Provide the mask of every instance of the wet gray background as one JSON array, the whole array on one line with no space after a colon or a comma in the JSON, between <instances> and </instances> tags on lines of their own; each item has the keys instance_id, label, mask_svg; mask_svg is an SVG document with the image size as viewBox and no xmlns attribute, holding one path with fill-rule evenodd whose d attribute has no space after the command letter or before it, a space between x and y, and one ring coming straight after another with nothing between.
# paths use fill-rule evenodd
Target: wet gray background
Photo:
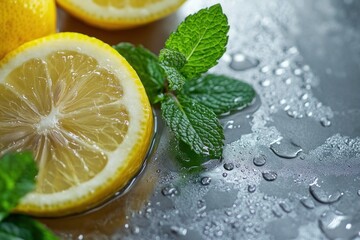
<instances>
[{"instance_id":1,"label":"wet gray background","mask_svg":"<svg viewBox=\"0 0 360 240\"><path fill-rule=\"evenodd\" d=\"M59 30L82 32L102 39L110 44L125 41L142 44L157 53L170 33L185 16L201 8L220 2L229 19L230 29L228 50L219 63L211 72L218 74L225 74L245 81L253 85L259 95L252 106L221 118L226 136L223 162L213 161L206 164L208 170L197 173L189 173L189 169L178 165L172 139L159 117L155 151L148 160L146 168L126 195L115 199L95 211L77 216L43 221L65 239L360 239L360 74L360 0L303 0L299 1L263 0L247 1L243 0L209 1L189 0L178 12L158 22L131 30L111 32L103 31L87 26L59 10Z\"/></svg>"}]
</instances>

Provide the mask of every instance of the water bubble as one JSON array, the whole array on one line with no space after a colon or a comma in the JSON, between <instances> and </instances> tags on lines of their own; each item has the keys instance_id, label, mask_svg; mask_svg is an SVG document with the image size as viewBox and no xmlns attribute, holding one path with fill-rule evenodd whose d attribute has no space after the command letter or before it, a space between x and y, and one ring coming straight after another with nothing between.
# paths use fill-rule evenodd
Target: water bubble
<instances>
[{"instance_id":1,"label":"water bubble","mask_svg":"<svg viewBox=\"0 0 360 240\"><path fill-rule=\"evenodd\" d=\"M260 61L259 60L252 57L247 56L241 53L237 53L233 55L231 61L229 65L231 69L238 71L242 71L250 69L255 67L259 65Z\"/></svg>"},{"instance_id":2,"label":"water bubble","mask_svg":"<svg viewBox=\"0 0 360 240\"><path fill-rule=\"evenodd\" d=\"M360 190L358 190L357 193L358 196L360 196Z\"/></svg>"},{"instance_id":3,"label":"water bubble","mask_svg":"<svg viewBox=\"0 0 360 240\"><path fill-rule=\"evenodd\" d=\"M354 216L346 216L339 212L328 211L323 214L319 220L319 226L322 232L330 239L341 239L347 240L354 239L360 235L360 214L356 212Z\"/></svg>"},{"instance_id":4,"label":"water bubble","mask_svg":"<svg viewBox=\"0 0 360 240\"><path fill-rule=\"evenodd\" d=\"M247 189L249 193L252 193L256 191L256 185L252 184L250 185L248 185L248 189Z\"/></svg>"},{"instance_id":5,"label":"water bubble","mask_svg":"<svg viewBox=\"0 0 360 240\"><path fill-rule=\"evenodd\" d=\"M314 200L313 202L310 198L305 197L301 199L300 200L300 201L304 207L308 208L309 209L313 209L315 206Z\"/></svg>"},{"instance_id":6,"label":"water bubble","mask_svg":"<svg viewBox=\"0 0 360 240\"><path fill-rule=\"evenodd\" d=\"M343 193L337 190L333 191L331 191L331 193L328 192L322 187L318 184L318 179L316 178L314 182L309 186L309 190L314 199L321 203L328 204L330 204L339 201L340 199L343 195Z\"/></svg>"},{"instance_id":7,"label":"water bubble","mask_svg":"<svg viewBox=\"0 0 360 240\"><path fill-rule=\"evenodd\" d=\"M323 127L327 127L331 126L331 121L324 117L325 118L321 118L320 121L320 122Z\"/></svg>"},{"instance_id":8,"label":"water bubble","mask_svg":"<svg viewBox=\"0 0 360 240\"><path fill-rule=\"evenodd\" d=\"M180 194L179 193L179 192L177 188L173 186L169 185L171 186L166 186L161 190L163 191L161 191L164 196L168 196L172 197Z\"/></svg>"},{"instance_id":9,"label":"water bubble","mask_svg":"<svg viewBox=\"0 0 360 240\"><path fill-rule=\"evenodd\" d=\"M261 155L261 156L253 158L253 161L254 165L259 166L263 166L266 162L266 160L265 156Z\"/></svg>"},{"instance_id":10,"label":"water bubble","mask_svg":"<svg viewBox=\"0 0 360 240\"><path fill-rule=\"evenodd\" d=\"M211 178L209 177L204 177L202 178L201 179L201 184L205 186L205 185L209 185L211 182Z\"/></svg>"},{"instance_id":11,"label":"water bubble","mask_svg":"<svg viewBox=\"0 0 360 240\"><path fill-rule=\"evenodd\" d=\"M262 174L263 178L267 181L273 181L277 179L277 173L272 171L268 171L270 172L263 172Z\"/></svg>"},{"instance_id":12,"label":"water bubble","mask_svg":"<svg viewBox=\"0 0 360 240\"><path fill-rule=\"evenodd\" d=\"M297 157L297 156L301 151L302 153L302 148L291 141L289 140L283 139L279 142L276 142L272 144L271 144L270 148L277 156L290 159Z\"/></svg>"},{"instance_id":13,"label":"water bubble","mask_svg":"<svg viewBox=\"0 0 360 240\"><path fill-rule=\"evenodd\" d=\"M227 173L223 173L222 175L223 177L227 177L229 175Z\"/></svg>"},{"instance_id":14,"label":"water bubble","mask_svg":"<svg viewBox=\"0 0 360 240\"><path fill-rule=\"evenodd\" d=\"M234 168L234 164L232 163L226 163L223 165L224 169L225 169L229 171L233 170Z\"/></svg>"}]
</instances>

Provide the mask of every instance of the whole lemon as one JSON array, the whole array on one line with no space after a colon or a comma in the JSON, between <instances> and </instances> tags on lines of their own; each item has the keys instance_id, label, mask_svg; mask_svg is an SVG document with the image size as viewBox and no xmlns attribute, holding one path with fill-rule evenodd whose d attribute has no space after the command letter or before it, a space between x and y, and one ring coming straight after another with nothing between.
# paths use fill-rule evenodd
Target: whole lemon
<instances>
[{"instance_id":1,"label":"whole lemon","mask_svg":"<svg viewBox=\"0 0 360 240\"><path fill-rule=\"evenodd\" d=\"M0 59L4 57L9 52L25 42L56 32L56 9L55 0L0 0Z\"/></svg>"}]
</instances>

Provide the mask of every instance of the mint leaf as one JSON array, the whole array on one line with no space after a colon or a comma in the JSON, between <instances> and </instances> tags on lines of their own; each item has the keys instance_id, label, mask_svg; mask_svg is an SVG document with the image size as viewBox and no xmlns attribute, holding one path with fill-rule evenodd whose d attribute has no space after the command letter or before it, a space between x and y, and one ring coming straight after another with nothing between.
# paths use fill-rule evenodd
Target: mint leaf
<instances>
[{"instance_id":1,"label":"mint leaf","mask_svg":"<svg viewBox=\"0 0 360 240\"><path fill-rule=\"evenodd\" d=\"M181 70L182 74L188 79L194 78L205 72L213 66L217 64L217 60L222 56L226 49L228 38L227 34L229 29L228 23L226 15L224 15L220 4L217 4L209 8L203 9L193 15L188 16L179 26L176 31L171 34L165 44L165 48L177 51L185 55L187 62Z\"/></svg>"},{"instance_id":2,"label":"mint leaf","mask_svg":"<svg viewBox=\"0 0 360 240\"><path fill-rule=\"evenodd\" d=\"M221 75L217 75L209 74L198 79L194 81L188 81L184 86L183 90L184 94L200 102L209 108L213 110L216 114L220 114L228 112L231 110L243 108L249 105L253 100L255 96L255 92L253 88L248 84L239 80L225 76Z\"/></svg>"},{"instance_id":3,"label":"mint leaf","mask_svg":"<svg viewBox=\"0 0 360 240\"><path fill-rule=\"evenodd\" d=\"M0 160L0 221L6 217L13 208L15 208L21 198L29 192L35 189L35 177L37 173L37 168L34 160L30 152L25 152L23 153L16 153L4 155Z\"/></svg>"},{"instance_id":4,"label":"mint leaf","mask_svg":"<svg viewBox=\"0 0 360 240\"><path fill-rule=\"evenodd\" d=\"M181 53L173 50L167 49L162 49L160 52L159 57L159 61L164 65L175 68L175 69L180 70L186 63L186 57Z\"/></svg>"},{"instance_id":5,"label":"mint leaf","mask_svg":"<svg viewBox=\"0 0 360 240\"><path fill-rule=\"evenodd\" d=\"M173 95L168 95L162 103L161 106L162 114L167 124L179 139L190 146L192 150L198 154L206 155L212 157L217 158L221 157L224 137L222 128L214 112L210 109L201 104L196 101L185 96L178 96L177 98Z\"/></svg>"},{"instance_id":6,"label":"mint leaf","mask_svg":"<svg viewBox=\"0 0 360 240\"><path fill-rule=\"evenodd\" d=\"M4 221L0 222L0 239L15 240L57 240L58 238L42 224L26 216L22 215L14 215L16 214L8 216Z\"/></svg>"},{"instance_id":7,"label":"mint leaf","mask_svg":"<svg viewBox=\"0 0 360 240\"><path fill-rule=\"evenodd\" d=\"M164 86L165 76L164 72L159 63L159 61L156 55L141 46L137 47L129 43L121 43L112 47L116 50L127 60L137 73L143 84L145 88L147 94L151 103L156 103L158 98L157 96L163 91Z\"/></svg>"},{"instance_id":8,"label":"mint leaf","mask_svg":"<svg viewBox=\"0 0 360 240\"><path fill-rule=\"evenodd\" d=\"M173 67L166 66L162 66L165 71L169 85L170 90L181 90L186 80L184 76L176 69Z\"/></svg>"}]
</instances>

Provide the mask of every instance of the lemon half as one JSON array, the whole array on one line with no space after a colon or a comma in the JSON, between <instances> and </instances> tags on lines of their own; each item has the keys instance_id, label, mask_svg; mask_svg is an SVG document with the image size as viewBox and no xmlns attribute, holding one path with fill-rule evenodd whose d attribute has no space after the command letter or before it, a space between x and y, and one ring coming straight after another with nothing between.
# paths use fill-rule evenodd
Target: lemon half
<instances>
[{"instance_id":1,"label":"lemon half","mask_svg":"<svg viewBox=\"0 0 360 240\"><path fill-rule=\"evenodd\" d=\"M96 39L77 33L59 33L28 42L6 56L0 63L0 155L13 151L32 150L39 168L37 178L36 190L27 195L19 204L17 211L38 216L59 216L83 211L93 207L127 184L138 171L146 154L152 137L153 125L152 111L143 86L136 73L123 57L110 46Z\"/></svg>"}]
</instances>

